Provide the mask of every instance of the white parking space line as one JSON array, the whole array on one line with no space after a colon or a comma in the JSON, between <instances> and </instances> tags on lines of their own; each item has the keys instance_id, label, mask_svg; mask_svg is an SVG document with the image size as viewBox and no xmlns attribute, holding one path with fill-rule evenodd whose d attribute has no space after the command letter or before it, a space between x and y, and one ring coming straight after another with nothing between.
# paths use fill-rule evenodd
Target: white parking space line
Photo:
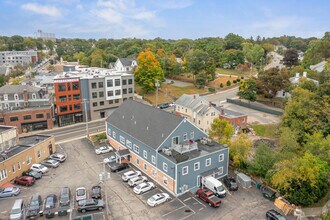
<instances>
[{"instance_id":1,"label":"white parking space line","mask_svg":"<svg viewBox=\"0 0 330 220\"><path fill-rule=\"evenodd\" d=\"M198 210L200 211L204 209L204 208L203 207Z\"/></svg>"},{"instance_id":2,"label":"white parking space line","mask_svg":"<svg viewBox=\"0 0 330 220\"><path fill-rule=\"evenodd\" d=\"M184 201L185 202L191 199L191 197L188 198L182 201Z\"/></svg>"},{"instance_id":3,"label":"white parking space line","mask_svg":"<svg viewBox=\"0 0 330 220\"><path fill-rule=\"evenodd\" d=\"M195 214L195 213L192 209L193 213L185 217L180 219L181 220L183 220L190 217Z\"/></svg>"},{"instance_id":4,"label":"white parking space line","mask_svg":"<svg viewBox=\"0 0 330 220\"><path fill-rule=\"evenodd\" d=\"M186 206L182 206L169 212L161 216L163 216L164 217L172 213L185 207Z\"/></svg>"},{"instance_id":5,"label":"white parking space line","mask_svg":"<svg viewBox=\"0 0 330 220\"><path fill-rule=\"evenodd\" d=\"M231 196L232 196L232 195L225 185L223 184L224 187L227 193Z\"/></svg>"}]
</instances>

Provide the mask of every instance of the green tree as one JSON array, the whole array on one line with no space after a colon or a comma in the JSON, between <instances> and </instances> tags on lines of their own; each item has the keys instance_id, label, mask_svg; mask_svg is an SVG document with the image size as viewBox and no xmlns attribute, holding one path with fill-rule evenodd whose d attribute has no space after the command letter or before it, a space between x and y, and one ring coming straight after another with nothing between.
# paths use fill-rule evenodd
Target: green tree
<instances>
[{"instance_id":1,"label":"green tree","mask_svg":"<svg viewBox=\"0 0 330 220\"><path fill-rule=\"evenodd\" d=\"M277 68L272 68L258 74L258 87L259 93L265 94L263 95L268 98L273 98L276 96L277 92L283 89L285 90L289 88L290 84L289 77L287 72L285 69L281 70Z\"/></svg>"},{"instance_id":2,"label":"green tree","mask_svg":"<svg viewBox=\"0 0 330 220\"><path fill-rule=\"evenodd\" d=\"M253 172L255 174L264 178L265 178L268 172L271 172L273 166L279 159L278 153L265 143L260 143L257 147L253 161L249 164L249 170Z\"/></svg>"},{"instance_id":3,"label":"green tree","mask_svg":"<svg viewBox=\"0 0 330 220\"><path fill-rule=\"evenodd\" d=\"M244 55L242 51L241 50L231 49L230 49L223 52L220 57L220 63L222 67L226 67L227 66L230 68L235 68L237 65L245 63L244 62Z\"/></svg>"},{"instance_id":4,"label":"green tree","mask_svg":"<svg viewBox=\"0 0 330 220\"><path fill-rule=\"evenodd\" d=\"M321 132L317 132L313 134L307 134L306 137L306 142L304 143L304 147L305 151L309 151L310 152L314 155L318 157L322 160L327 162L330 167L330 135L326 136L328 137L323 137L323 135Z\"/></svg>"},{"instance_id":5,"label":"green tree","mask_svg":"<svg viewBox=\"0 0 330 220\"><path fill-rule=\"evenodd\" d=\"M100 49L96 49L90 56L91 62L91 66L94 67L104 67L105 65L104 57L105 59L104 52Z\"/></svg>"},{"instance_id":6,"label":"green tree","mask_svg":"<svg viewBox=\"0 0 330 220\"><path fill-rule=\"evenodd\" d=\"M253 145L253 143L250 139L246 134L243 133L239 135L236 138L231 141L230 148L230 157L233 162L233 165L236 167L246 167L248 158L251 154L251 150Z\"/></svg>"},{"instance_id":7,"label":"green tree","mask_svg":"<svg viewBox=\"0 0 330 220\"><path fill-rule=\"evenodd\" d=\"M254 65L256 65L260 64L261 60L262 57L263 59L264 54L264 50L261 46L257 44L247 43L243 43L243 53L248 62L249 62Z\"/></svg>"},{"instance_id":8,"label":"green tree","mask_svg":"<svg viewBox=\"0 0 330 220\"><path fill-rule=\"evenodd\" d=\"M233 128L229 123L228 121L217 118L216 117L212 123L211 122L211 127L209 131L209 136L215 141L224 144L229 144L230 140L230 139L234 133L234 129Z\"/></svg>"},{"instance_id":9,"label":"green tree","mask_svg":"<svg viewBox=\"0 0 330 220\"><path fill-rule=\"evenodd\" d=\"M4 75L0 75L0 87L4 86L6 84L6 80Z\"/></svg>"},{"instance_id":10,"label":"green tree","mask_svg":"<svg viewBox=\"0 0 330 220\"><path fill-rule=\"evenodd\" d=\"M155 84L157 80L161 81L164 77L164 74L159 62L155 55L150 51L144 51L139 54L138 59L138 64L139 64L134 73L135 75L135 80L142 88L145 92L147 92L155 90L156 88Z\"/></svg>"},{"instance_id":11,"label":"green tree","mask_svg":"<svg viewBox=\"0 0 330 220\"><path fill-rule=\"evenodd\" d=\"M206 65L208 57L208 54L205 52L201 50L193 50L191 51L190 51L187 57L187 62L188 70L192 72L195 75L205 70Z\"/></svg>"},{"instance_id":12,"label":"green tree","mask_svg":"<svg viewBox=\"0 0 330 220\"><path fill-rule=\"evenodd\" d=\"M248 79L246 80L242 80L240 83L239 90L237 94L241 99L245 99L251 101L255 101L256 99L257 86L256 83L255 79Z\"/></svg>"},{"instance_id":13,"label":"green tree","mask_svg":"<svg viewBox=\"0 0 330 220\"><path fill-rule=\"evenodd\" d=\"M226 50L232 49L236 49L238 50L242 49L241 43L242 44L244 42L244 38L238 35L231 33L227 35L224 39L226 43Z\"/></svg>"},{"instance_id":14,"label":"green tree","mask_svg":"<svg viewBox=\"0 0 330 220\"><path fill-rule=\"evenodd\" d=\"M226 84L228 87L231 86L231 81L229 79L226 83Z\"/></svg>"},{"instance_id":15,"label":"green tree","mask_svg":"<svg viewBox=\"0 0 330 220\"><path fill-rule=\"evenodd\" d=\"M274 175L271 178L271 182L280 192L282 194L293 204L306 206L314 203L324 196L328 189L329 180L328 178L329 168L325 162L314 156L311 153L307 152L302 156L298 156L288 159L277 162L274 166L276 171Z\"/></svg>"},{"instance_id":16,"label":"green tree","mask_svg":"<svg viewBox=\"0 0 330 220\"><path fill-rule=\"evenodd\" d=\"M269 43L263 43L262 46L263 50L264 48L265 53L270 53L268 52L274 51L274 45Z\"/></svg>"}]
</instances>

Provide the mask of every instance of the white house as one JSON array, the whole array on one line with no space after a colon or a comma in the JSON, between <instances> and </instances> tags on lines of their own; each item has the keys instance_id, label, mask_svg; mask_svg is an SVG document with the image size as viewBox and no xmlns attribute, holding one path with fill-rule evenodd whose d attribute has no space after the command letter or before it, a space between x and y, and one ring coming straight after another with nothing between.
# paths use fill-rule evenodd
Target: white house
<instances>
[{"instance_id":1,"label":"white house","mask_svg":"<svg viewBox=\"0 0 330 220\"><path fill-rule=\"evenodd\" d=\"M322 72L324 69L327 62L325 61L323 61L317 64L313 65L312 66L311 64L310 69L318 72Z\"/></svg>"},{"instance_id":2,"label":"white house","mask_svg":"<svg viewBox=\"0 0 330 220\"><path fill-rule=\"evenodd\" d=\"M137 60L134 58L118 58L115 64L110 63L109 68L113 68L118 71L126 71L130 72L133 71L134 67L138 66L137 65ZM111 64L111 67L110 66Z\"/></svg>"},{"instance_id":3,"label":"white house","mask_svg":"<svg viewBox=\"0 0 330 220\"><path fill-rule=\"evenodd\" d=\"M296 73L296 76L294 77L289 78L291 84L294 85L298 84L302 78L306 78L309 81L313 81L317 86L319 85L319 81L312 79L307 77L307 72L303 72L303 75L300 75L300 73ZM288 91L284 90L281 90L277 92L276 97L281 98L287 98L291 97L291 95Z\"/></svg>"}]
</instances>

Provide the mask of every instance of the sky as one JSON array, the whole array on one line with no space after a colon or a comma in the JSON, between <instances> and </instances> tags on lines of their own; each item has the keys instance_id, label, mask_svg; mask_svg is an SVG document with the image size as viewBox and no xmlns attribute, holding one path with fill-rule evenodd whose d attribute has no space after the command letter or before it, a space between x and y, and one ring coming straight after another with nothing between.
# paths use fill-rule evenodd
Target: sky
<instances>
[{"instance_id":1,"label":"sky","mask_svg":"<svg viewBox=\"0 0 330 220\"><path fill-rule=\"evenodd\" d=\"M153 39L158 37L166 39L174 39L189 38L193 39L205 37L224 37L229 33L238 34L246 38L259 36L264 37L273 37L285 35L304 37L322 37L326 31L330 31L330 1L326 0L0 0L0 35L8 36L15 35L29 36L33 37L38 29L48 33L55 33L57 38L116 38L138 38Z\"/></svg>"}]
</instances>

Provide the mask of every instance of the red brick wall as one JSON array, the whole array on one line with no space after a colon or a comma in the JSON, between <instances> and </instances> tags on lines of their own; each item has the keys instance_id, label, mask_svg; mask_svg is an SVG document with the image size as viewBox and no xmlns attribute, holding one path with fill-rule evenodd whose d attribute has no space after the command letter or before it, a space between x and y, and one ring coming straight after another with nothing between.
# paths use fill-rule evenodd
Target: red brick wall
<instances>
[{"instance_id":1,"label":"red brick wall","mask_svg":"<svg viewBox=\"0 0 330 220\"><path fill-rule=\"evenodd\" d=\"M223 119L229 122L233 127L245 125L247 124L247 116L243 116L235 118L230 118L224 117L220 115L219 118L222 119Z\"/></svg>"}]
</instances>

